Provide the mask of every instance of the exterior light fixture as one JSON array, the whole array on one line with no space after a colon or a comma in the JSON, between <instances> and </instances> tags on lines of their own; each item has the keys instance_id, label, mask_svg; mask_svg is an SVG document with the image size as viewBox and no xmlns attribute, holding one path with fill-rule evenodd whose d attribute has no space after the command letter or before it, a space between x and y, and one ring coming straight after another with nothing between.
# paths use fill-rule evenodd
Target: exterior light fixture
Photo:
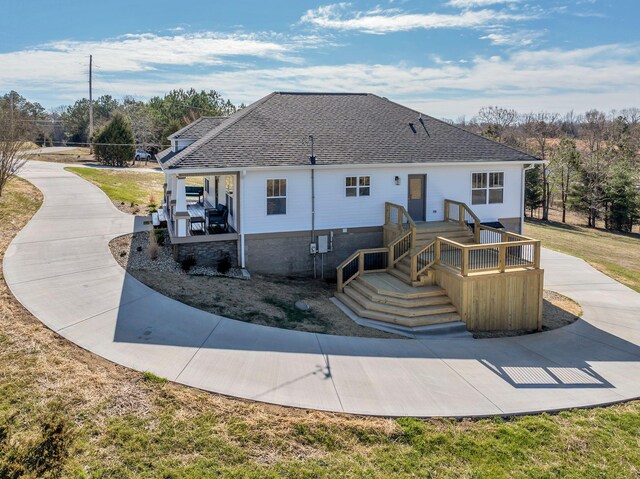
<instances>
[{"instance_id":1,"label":"exterior light fixture","mask_svg":"<svg viewBox=\"0 0 640 479\"><path fill-rule=\"evenodd\" d=\"M400 185L400 178L399 176L395 176L395 185Z\"/></svg>"}]
</instances>

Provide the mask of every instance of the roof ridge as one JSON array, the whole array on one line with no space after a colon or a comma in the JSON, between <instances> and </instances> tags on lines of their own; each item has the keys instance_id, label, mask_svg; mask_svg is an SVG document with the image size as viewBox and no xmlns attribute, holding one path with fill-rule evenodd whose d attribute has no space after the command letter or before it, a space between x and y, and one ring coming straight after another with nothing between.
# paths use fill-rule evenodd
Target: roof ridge
<instances>
[{"instance_id":1,"label":"roof ridge","mask_svg":"<svg viewBox=\"0 0 640 479\"><path fill-rule=\"evenodd\" d=\"M275 96L279 92L273 92L228 117L227 121L222 122L222 123L198 140L188 146L179 152L164 164L168 167L172 167L182 159L187 152L204 144L217 135L237 123L240 119L244 118L256 109L256 108Z\"/></svg>"}]
</instances>

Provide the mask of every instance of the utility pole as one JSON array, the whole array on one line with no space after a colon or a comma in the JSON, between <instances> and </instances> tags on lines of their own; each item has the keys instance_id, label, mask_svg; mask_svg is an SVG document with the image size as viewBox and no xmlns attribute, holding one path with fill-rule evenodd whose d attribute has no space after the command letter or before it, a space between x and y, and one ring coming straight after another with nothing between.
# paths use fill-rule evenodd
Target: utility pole
<instances>
[{"instance_id":1,"label":"utility pole","mask_svg":"<svg viewBox=\"0 0 640 479\"><path fill-rule=\"evenodd\" d=\"M89 74L89 142L92 142L92 139L94 131L93 110L92 89L92 55L90 55ZM92 143L89 152L93 153Z\"/></svg>"}]
</instances>

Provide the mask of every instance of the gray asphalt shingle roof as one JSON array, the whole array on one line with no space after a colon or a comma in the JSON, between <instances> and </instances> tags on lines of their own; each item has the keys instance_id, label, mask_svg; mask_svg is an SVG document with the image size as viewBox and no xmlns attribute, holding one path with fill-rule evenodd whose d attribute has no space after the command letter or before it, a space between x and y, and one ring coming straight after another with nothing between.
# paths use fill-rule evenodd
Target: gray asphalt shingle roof
<instances>
[{"instance_id":1,"label":"gray asphalt shingle roof","mask_svg":"<svg viewBox=\"0 0 640 479\"><path fill-rule=\"evenodd\" d=\"M540 160L520 151L474 134L373 94L340 94L275 92L235 113L196 142L175 154L162 156L161 161L163 168L215 168L309 165L310 144L308 135L313 135L317 165L417 163L442 162L537 161Z\"/></svg>"},{"instance_id":2,"label":"gray asphalt shingle roof","mask_svg":"<svg viewBox=\"0 0 640 479\"><path fill-rule=\"evenodd\" d=\"M228 118L227 116L219 116L215 117L209 116L203 116L169 136L168 139L188 139L197 140L201 138Z\"/></svg>"}]
</instances>

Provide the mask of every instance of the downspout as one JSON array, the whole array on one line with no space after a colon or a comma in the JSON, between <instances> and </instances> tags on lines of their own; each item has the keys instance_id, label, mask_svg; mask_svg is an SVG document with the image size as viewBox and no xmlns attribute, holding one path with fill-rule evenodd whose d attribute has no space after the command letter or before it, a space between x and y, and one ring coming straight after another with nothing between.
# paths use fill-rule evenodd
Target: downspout
<instances>
[{"instance_id":1,"label":"downspout","mask_svg":"<svg viewBox=\"0 0 640 479\"><path fill-rule=\"evenodd\" d=\"M240 231L239 240L240 238L240 244L241 268L245 270L245 255L244 232L244 212L240 210L244 207L244 189L245 191L244 184L242 186L238 185L240 191L238 208L240 219L239 229ZM243 181L246 175L246 170L242 170L241 175Z\"/></svg>"},{"instance_id":2,"label":"downspout","mask_svg":"<svg viewBox=\"0 0 640 479\"><path fill-rule=\"evenodd\" d=\"M313 244L315 240L315 170L316 158L314 155L314 139L312 135L309 136L311 143L311 154L310 158L311 172L311 243ZM316 263L316 258L317 254L314 250L313 257L313 275L315 280L317 278Z\"/></svg>"},{"instance_id":3,"label":"downspout","mask_svg":"<svg viewBox=\"0 0 640 479\"><path fill-rule=\"evenodd\" d=\"M522 168L521 179L521 191L520 226L520 234L524 234L524 228L525 206L525 183L526 171L533 169L535 165L531 164Z\"/></svg>"}]
</instances>

